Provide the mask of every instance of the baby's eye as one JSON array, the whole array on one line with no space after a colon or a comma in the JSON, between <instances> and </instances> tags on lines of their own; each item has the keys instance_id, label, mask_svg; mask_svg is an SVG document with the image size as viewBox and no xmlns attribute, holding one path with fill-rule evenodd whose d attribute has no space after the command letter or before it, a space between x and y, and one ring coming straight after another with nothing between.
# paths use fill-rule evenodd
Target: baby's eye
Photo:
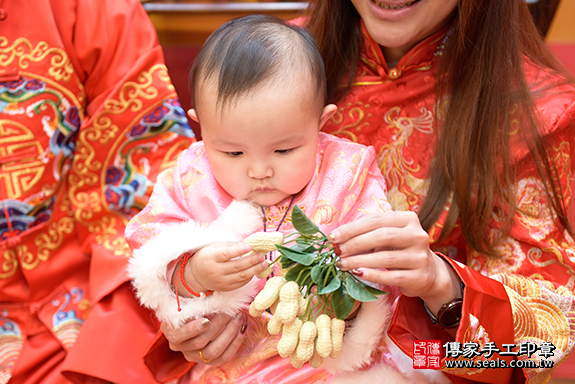
<instances>
[{"instance_id":1,"label":"baby's eye","mask_svg":"<svg viewBox=\"0 0 575 384\"><path fill-rule=\"evenodd\" d=\"M294 149L295 148L292 148L288 149L276 150L275 152L279 154L287 154L293 151Z\"/></svg>"},{"instance_id":2,"label":"baby's eye","mask_svg":"<svg viewBox=\"0 0 575 384\"><path fill-rule=\"evenodd\" d=\"M226 155L230 157L238 157L242 155L244 153L242 152L225 152Z\"/></svg>"}]
</instances>

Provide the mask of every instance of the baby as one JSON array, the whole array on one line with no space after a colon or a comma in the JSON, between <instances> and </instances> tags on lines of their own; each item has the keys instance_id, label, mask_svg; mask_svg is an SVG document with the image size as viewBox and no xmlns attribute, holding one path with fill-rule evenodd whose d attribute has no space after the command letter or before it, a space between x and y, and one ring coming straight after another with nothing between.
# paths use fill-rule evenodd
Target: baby
<instances>
[{"instance_id":1,"label":"baby","mask_svg":"<svg viewBox=\"0 0 575 384\"><path fill-rule=\"evenodd\" d=\"M390 211L385 192L385 182L378 168L374 149L319 132L328 119L337 117L336 105L326 103L326 88L323 61L313 39L304 30L271 16L249 16L228 22L213 33L197 55L191 71L194 105L188 115L200 124L203 141L194 144L179 157L176 165L159 176L149 203L127 226L126 236L134 254L129 271L140 302L155 311L159 319L173 327L181 327L187 320L215 313L236 314L245 309L266 281L253 277L269 267L265 255L257 253L243 257L252 248L240 242L248 235L258 231L280 231L286 234L295 232L289 217L295 204L325 233L369 213ZM271 336L265 329L271 315L265 311L259 318L250 318L245 341L233 360L217 367L198 363L188 374L188 380L206 382L224 376L236 383L310 383L329 382L333 379L355 381L369 370L376 377L384 374L401 382L402 377L390 359L385 337L393 294L380 296L377 301L362 304L354 320L348 323L342 353L335 359L327 358L320 370L306 365L297 370L278 355L276 347L279 336ZM207 363L216 356L205 356L200 349L199 356ZM385 286L384 291L394 292L393 288Z\"/></svg>"}]
</instances>

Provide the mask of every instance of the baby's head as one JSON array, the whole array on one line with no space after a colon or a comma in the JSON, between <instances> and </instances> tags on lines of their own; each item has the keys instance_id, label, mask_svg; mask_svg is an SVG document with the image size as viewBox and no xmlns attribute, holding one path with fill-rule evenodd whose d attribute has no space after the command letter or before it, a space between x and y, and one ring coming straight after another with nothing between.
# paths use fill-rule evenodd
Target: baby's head
<instances>
[{"instance_id":1,"label":"baby's head","mask_svg":"<svg viewBox=\"0 0 575 384\"><path fill-rule=\"evenodd\" d=\"M191 73L191 81L195 109L189 111L190 117L199 122L206 152L214 175L219 184L235 199L247 199L264 206L274 205L299 192L310 182L315 170L319 130L337 109L334 105L326 105L325 76L322 58L313 39L307 32L280 19L270 16L256 15L233 20L223 25L210 36L196 57Z\"/></svg>"}]
</instances>

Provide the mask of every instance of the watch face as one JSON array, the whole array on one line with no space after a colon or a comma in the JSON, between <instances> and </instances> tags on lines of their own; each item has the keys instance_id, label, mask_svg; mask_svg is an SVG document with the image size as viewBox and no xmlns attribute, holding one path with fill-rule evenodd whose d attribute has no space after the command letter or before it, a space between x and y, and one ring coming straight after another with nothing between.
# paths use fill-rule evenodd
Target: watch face
<instances>
[{"instance_id":1,"label":"watch face","mask_svg":"<svg viewBox=\"0 0 575 384\"><path fill-rule=\"evenodd\" d=\"M439 312L438 315L439 324L444 328L453 328L458 326L461 318L463 301L460 299L455 299L442 307Z\"/></svg>"}]
</instances>

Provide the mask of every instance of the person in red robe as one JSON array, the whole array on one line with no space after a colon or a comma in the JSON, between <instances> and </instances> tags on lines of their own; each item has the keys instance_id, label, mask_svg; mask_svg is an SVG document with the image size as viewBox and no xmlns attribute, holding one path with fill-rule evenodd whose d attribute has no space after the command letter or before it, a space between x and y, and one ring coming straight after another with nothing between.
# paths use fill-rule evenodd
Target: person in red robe
<instances>
[{"instance_id":1,"label":"person in red robe","mask_svg":"<svg viewBox=\"0 0 575 384\"><path fill-rule=\"evenodd\" d=\"M130 252L124 237L126 222L145 205L157 174L174 163L179 152L195 140L169 78L154 28L140 3L135 0L25 0L0 2L0 379L0 383L99 383L155 383L141 359L158 326L147 311L139 306L130 286L126 268Z\"/></svg>"},{"instance_id":2,"label":"person in red robe","mask_svg":"<svg viewBox=\"0 0 575 384\"><path fill-rule=\"evenodd\" d=\"M388 197L395 212L363 218L339 228L330 235L339 248L342 267L369 281L398 286L402 292L388 333L402 351L413 358L415 340L440 340L443 353L439 366L452 382L514 383L547 381L553 371L542 361L551 360L557 366L572 350L575 343L575 246L567 216L572 196L571 183L574 163L575 87L549 52L534 23L524 0L351 0L311 1L306 24L316 38L325 59L332 100L337 100L338 112L323 130L377 148L379 166L389 188ZM444 362L457 358L471 361L498 360L523 369L449 368ZM475 347L478 353L453 354L455 347L468 352ZM530 345L538 347L536 353L525 353Z\"/></svg>"}]
</instances>

